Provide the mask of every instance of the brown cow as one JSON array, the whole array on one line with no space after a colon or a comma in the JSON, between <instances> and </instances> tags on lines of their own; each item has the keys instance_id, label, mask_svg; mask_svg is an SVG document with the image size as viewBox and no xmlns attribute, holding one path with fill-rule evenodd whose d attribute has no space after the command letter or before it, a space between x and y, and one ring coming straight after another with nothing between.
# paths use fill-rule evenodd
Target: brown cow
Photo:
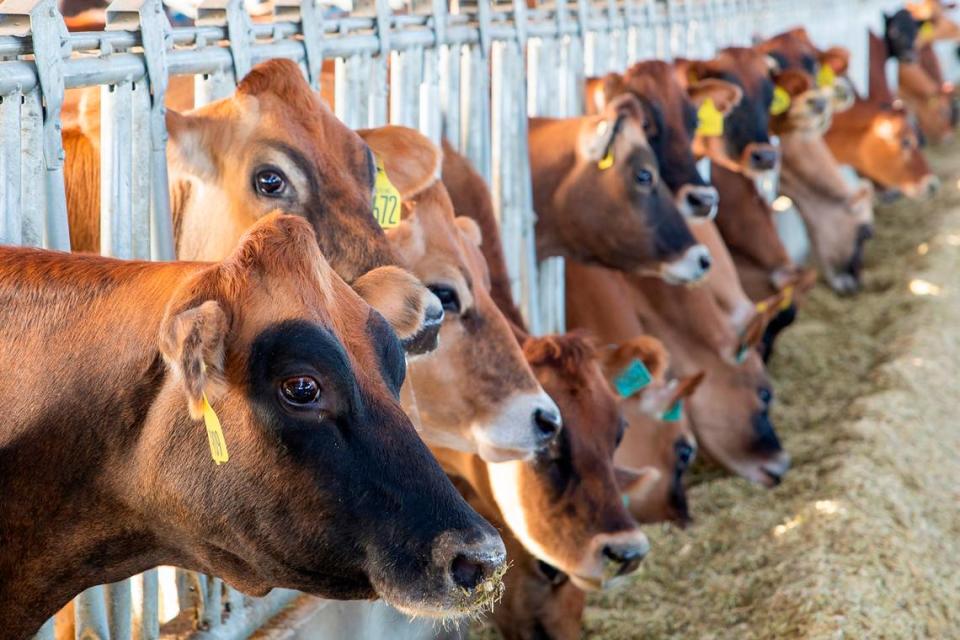
<instances>
[{"instance_id":1,"label":"brown cow","mask_svg":"<svg viewBox=\"0 0 960 640\"><path fill-rule=\"evenodd\" d=\"M0 363L15 376L0 388L0 406L6 418L0 437L0 489L5 497L0 519L0 597L0 621L7 637L26 638L73 595L92 585L118 580L158 564L172 564L216 574L247 593L262 594L273 587L287 587L336 598L369 598L378 594L410 613L459 616L490 595L480 585L502 568L504 553L499 537L456 495L402 411L396 397L404 377L403 354L390 326L339 279L320 254L310 225L292 216L267 215L252 228L223 263L142 263L8 247L0 251L3 288ZM50 469L39 482L34 471L39 460Z\"/></svg>"},{"instance_id":2,"label":"brown cow","mask_svg":"<svg viewBox=\"0 0 960 640\"><path fill-rule=\"evenodd\" d=\"M753 481L769 486L777 484L789 466L789 456L782 448L769 417L769 406L773 397L771 385L758 354L750 346L762 337L764 323L776 309L768 309L769 315L758 316L762 321L751 326L747 336L740 337L725 323L715 299L702 288L672 287L656 279L623 275L599 268L571 263L566 266L567 288L567 321L569 326L592 329L603 341L618 342L646 332L662 341L670 353L675 375L690 376L702 371L707 374L688 404L689 416L700 450L727 469Z\"/></svg>"},{"instance_id":3,"label":"brown cow","mask_svg":"<svg viewBox=\"0 0 960 640\"><path fill-rule=\"evenodd\" d=\"M508 323L491 298L486 267L476 245L481 241L478 227L470 218L455 218L453 206L444 185L438 180L441 163L441 151L419 132L403 127L386 127L359 132L375 152L386 159L385 169L403 198L402 221L386 234L399 261L431 289L443 304L445 312L439 349L427 360L410 362L409 373L416 395L421 434L429 444L477 453L488 462L527 458L548 445L561 429L560 413L554 401L542 390L521 352Z\"/></svg>"},{"instance_id":4,"label":"brown cow","mask_svg":"<svg viewBox=\"0 0 960 640\"><path fill-rule=\"evenodd\" d=\"M563 119L531 118L529 139L538 253L539 257L561 256L631 272L650 273L676 283L694 282L703 278L710 266L710 256L704 247L696 244L661 177L656 157L646 140L644 108L633 95L622 95L613 100L599 116Z\"/></svg>"},{"instance_id":5,"label":"brown cow","mask_svg":"<svg viewBox=\"0 0 960 640\"><path fill-rule=\"evenodd\" d=\"M170 189L177 257L183 259L216 260L228 254L246 228L263 215L276 208L307 218L314 226L319 246L337 273L349 283L376 266L395 264L397 260L372 214L372 194L375 176L375 158L363 140L339 121L307 83L293 61L278 59L258 64L239 84L235 95L184 114L168 110ZM86 143L73 131L68 137L68 161L65 168L72 249L99 252L99 192L89 170L99 165L99 159L89 157L99 145L98 104L80 108L86 114ZM424 287L408 299L408 324L396 327L409 353L421 353L434 349L443 313L439 303Z\"/></svg>"},{"instance_id":6,"label":"brown cow","mask_svg":"<svg viewBox=\"0 0 960 640\"><path fill-rule=\"evenodd\" d=\"M718 194L699 172L692 150L692 141L698 126L698 109L708 98L721 115L728 113L741 99L741 90L728 82L710 79L694 83L687 87L681 85L671 64L654 60L635 63L623 75L611 73L601 78L588 79L586 88L587 102L587 113L599 113L609 101L618 95L629 92L640 100L646 112L646 138L657 157L662 178L674 194L679 210L689 218L712 218L716 213Z\"/></svg>"}]
</instances>

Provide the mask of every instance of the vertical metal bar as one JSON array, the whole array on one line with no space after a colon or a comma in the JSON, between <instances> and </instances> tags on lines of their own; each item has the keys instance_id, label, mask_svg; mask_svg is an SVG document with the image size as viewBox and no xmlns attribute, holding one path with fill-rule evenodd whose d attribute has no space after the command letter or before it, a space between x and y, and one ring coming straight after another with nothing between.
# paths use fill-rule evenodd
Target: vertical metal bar
<instances>
[{"instance_id":1,"label":"vertical metal bar","mask_svg":"<svg viewBox=\"0 0 960 640\"><path fill-rule=\"evenodd\" d=\"M131 85L128 81L101 87L101 140L100 144L101 158L101 185L100 250L103 255L128 258L132 257L131 178L132 159L131 155L132 111Z\"/></svg>"},{"instance_id":2,"label":"vertical metal bar","mask_svg":"<svg viewBox=\"0 0 960 640\"><path fill-rule=\"evenodd\" d=\"M403 51L391 53L390 93L390 120L391 124L415 127L419 126L420 90L423 68L423 48L417 47Z\"/></svg>"},{"instance_id":3,"label":"vertical metal bar","mask_svg":"<svg viewBox=\"0 0 960 640\"><path fill-rule=\"evenodd\" d=\"M441 48L440 55L441 92L440 97L441 110L443 114L442 129L442 134L455 148L460 149L461 137L461 94L460 90L462 47L458 45L451 45Z\"/></svg>"},{"instance_id":4,"label":"vertical metal bar","mask_svg":"<svg viewBox=\"0 0 960 640\"><path fill-rule=\"evenodd\" d=\"M0 206L4 207L0 214L0 244L20 244L22 240L20 200L21 182L21 167L20 163L21 151L21 105L19 93L0 97Z\"/></svg>"},{"instance_id":5,"label":"vertical metal bar","mask_svg":"<svg viewBox=\"0 0 960 640\"><path fill-rule=\"evenodd\" d=\"M439 145L442 135L442 111L436 107L440 104L440 83L439 60L441 52L437 47L423 50L423 62L419 92L419 129L435 143Z\"/></svg>"},{"instance_id":6,"label":"vertical metal bar","mask_svg":"<svg viewBox=\"0 0 960 640\"><path fill-rule=\"evenodd\" d=\"M142 573L142 596L139 625L138 640L157 640L159 636L159 573L157 569L152 569Z\"/></svg>"},{"instance_id":7,"label":"vertical metal bar","mask_svg":"<svg viewBox=\"0 0 960 640\"><path fill-rule=\"evenodd\" d=\"M151 158L152 141L150 134L150 99L148 81L143 80L132 85L132 98L131 177L130 210L132 240L131 257L145 260L151 258L151 179L152 175Z\"/></svg>"},{"instance_id":8,"label":"vertical metal bar","mask_svg":"<svg viewBox=\"0 0 960 640\"><path fill-rule=\"evenodd\" d=\"M75 624L76 637L85 640L110 640L105 601L105 588L102 584L86 590L77 597L74 602Z\"/></svg>"},{"instance_id":9,"label":"vertical metal bar","mask_svg":"<svg viewBox=\"0 0 960 640\"><path fill-rule=\"evenodd\" d=\"M131 583L129 579L107 585L106 590L109 604L108 621L111 639L118 640L132 638L132 608Z\"/></svg>"},{"instance_id":10,"label":"vertical metal bar","mask_svg":"<svg viewBox=\"0 0 960 640\"><path fill-rule=\"evenodd\" d=\"M205 576L205 580L202 582L203 588L203 598L202 596L203 607L199 614L199 628L204 630L217 629L222 623L222 618L223 584L221 579L211 576Z\"/></svg>"},{"instance_id":11,"label":"vertical metal bar","mask_svg":"<svg viewBox=\"0 0 960 640\"><path fill-rule=\"evenodd\" d=\"M23 102L21 106L21 159L20 199L22 220L22 233L21 242L26 246L43 246L45 225L46 195L44 186L43 137L43 119L40 92L36 89L23 96Z\"/></svg>"},{"instance_id":12,"label":"vertical metal bar","mask_svg":"<svg viewBox=\"0 0 960 640\"><path fill-rule=\"evenodd\" d=\"M464 59L461 88L461 92L464 103L464 118L461 128L462 139L460 147L473 165L489 184L491 179L490 122L490 99L488 61L480 46L472 45Z\"/></svg>"}]
</instances>

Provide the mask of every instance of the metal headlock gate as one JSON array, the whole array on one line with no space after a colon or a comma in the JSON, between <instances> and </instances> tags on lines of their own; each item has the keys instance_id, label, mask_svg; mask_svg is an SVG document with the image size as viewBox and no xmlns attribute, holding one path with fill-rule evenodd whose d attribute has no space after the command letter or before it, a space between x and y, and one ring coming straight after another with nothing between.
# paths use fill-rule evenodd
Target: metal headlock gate
<instances>
[{"instance_id":1,"label":"metal headlock gate","mask_svg":"<svg viewBox=\"0 0 960 640\"><path fill-rule=\"evenodd\" d=\"M115 0L108 6L105 32L68 33L54 0L1 0L0 19L0 242L68 250L69 238L63 175L64 155L60 114L66 88L100 86L101 102L101 252L109 256L171 260L174 256L167 186L164 95L170 75L194 75L197 105L229 95L238 81L255 63L279 56L297 61L314 88L319 88L323 59L335 59L336 114L353 128L395 123L418 128L438 142L442 134L470 158L492 187L514 293L535 333L563 330L563 260L551 259L538 266L534 250L532 197L527 149L527 115L572 116L583 112L583 78L627 67L630 62L648 58L707 57L725 45L749 45L755 35L767 36L802 23L819 45L842 44L853 51L855 84L866 87L866 28L878 29L889 0L585 0L528 6L527 1L455 0L412 0L401 13L392 11L388 0L364 0L347 15L311 0L274 0L273 22L253 22L240 0L205 0L198 8L194 26L172 28L160 0ZM162 567L116 584L92 588L74 601L76 638L160 638L162 621L178 613L191 619L195 638L245 638L300 594L278 589L260 600L242 595L211 576ZM52 619L37 636L43 640L55 638Z\"/></svg>"}]
</instances>

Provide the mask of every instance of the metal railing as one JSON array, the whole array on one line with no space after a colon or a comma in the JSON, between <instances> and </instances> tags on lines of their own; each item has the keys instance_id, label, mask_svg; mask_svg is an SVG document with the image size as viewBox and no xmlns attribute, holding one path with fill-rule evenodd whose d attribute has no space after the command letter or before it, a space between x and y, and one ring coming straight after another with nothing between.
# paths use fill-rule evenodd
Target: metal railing
<instances>
[{"instance_id":1,"label":"metal railing","mask_svg":"<svg viewBox=\"0 0 960 640\"><path fill-rule=\"evenodd\" d=\"M751 44L751 39L803 23L818 44L843 44L853 51L855 84L866 86L866 28L879 29L882 11L898 3L882 0L578 0L528 6L526 2L415 0L405 13L392 13L387 0L367 0L348 15L336 15L313 0L275 0L273 22L254 24L240 0L204 0L193 26L172 28L159 0L114 0L108 8L105 32L68 33L54 0L2 0L0 8L0 242L69 249L60 115L66 88L100 86L101 102L101 249L104 254L129 258L174 259L167 184L164 97L170 75L194 75L197 105L231 94L239 78L260 61L280 57L297 61L314 88L320 89L323 60L335 59L334 90L337 115L352 128L393 123L417 127L438 142L442 134L469 157L491 184L513 289L534 333L563 330L563 260L555 258L538 265L534 248L534 220L527 146L527 115L572 116L583 110L583 79L645 58L708 57L720 46ZM165 607L188 618L198 638L245 638L298 594L280 589L259 600L225 587L219 579L181 570L162 570L84 592L75 602L74 631L77 638L160 638ZM44 640L56 637L52 620L37 635Z\"/></svg>"}]
</instances>

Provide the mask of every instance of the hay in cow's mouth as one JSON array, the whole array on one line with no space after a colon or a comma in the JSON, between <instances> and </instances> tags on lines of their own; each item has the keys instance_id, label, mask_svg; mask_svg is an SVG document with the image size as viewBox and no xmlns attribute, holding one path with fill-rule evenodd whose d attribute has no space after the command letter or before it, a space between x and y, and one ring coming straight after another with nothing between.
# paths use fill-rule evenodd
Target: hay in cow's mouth
<instances>
[{"instance_id":1,"label":"hay in cow's mouth","mask_svg":"<svg viewBox=\"0 0 960 640\"><path fill-rule=\"evenodd\" d=\"M957 400L960 396L960 283L960 193L949 187L928 203L901 202L877 210L876 237L866 249L863 290L857 297L839 298L821 283L800 310L796 323L780 337L771 364L777 398L772 414L794 463L782 485L770 491L701 467L688 494L696 524L686 530L646 528L652 544L641 576L626 588L590 595L584 637L604 640L682 638L702 638L953 637L960 626L960 572L956 571L960 542ZM928 153L945 185L955 185L960 174L960 142ZM921 278L945 288L940 296L915 296L908 287L912 278ZM477 637L495 637L487 630Z\"/></svg>"},{"instance_id":2,"label":"hay in cow's mouth","mask_svg":"<svg viewBox=\"0 0 960 640\"><path fill-rule=\"evenodd\" d=\"M510 566L509 562L503 564L489 577L472 590L460 588L461 601L456 605L456 609L463 615L481 615L493 609L503 596L505 587L503 577Z\"/></svg>"}]
</instances>

